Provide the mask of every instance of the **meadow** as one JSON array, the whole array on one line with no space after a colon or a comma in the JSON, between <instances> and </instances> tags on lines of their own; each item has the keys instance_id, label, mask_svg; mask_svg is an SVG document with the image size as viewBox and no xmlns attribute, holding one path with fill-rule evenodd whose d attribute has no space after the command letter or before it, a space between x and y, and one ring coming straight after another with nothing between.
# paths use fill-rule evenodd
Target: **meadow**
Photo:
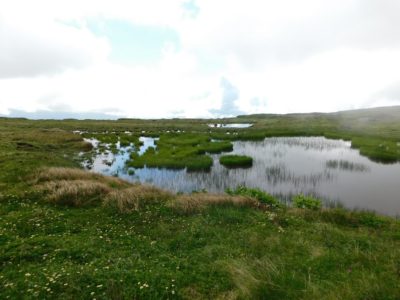
<instances>
[{"instance_id":1,"label":"meadow","mask_svg":"<svg viewBox=\"0 0 400 300\"><path fill-rule=\"evenodd\" d=\"M117 136L125 142L140 145L139 135L159 136L159 152L150 152L131 163L176 168L206 168L208 153L228 152L233 140L258 140L268 136L323 136L348 140L368 158L392 164L400 159L400 108L330 114L284 115L257 115L218 120L142 120L126 119L114 121L86 120L52 120L0 119L0 298L79 299L400 299L400 224L398 220L364 211L352 211L341 208L321 208L318 200L298 194L293 206L284 205L264 191L240 187L217 195L201 191L190 194L176 194L151 186L128 183L120 179L87 172L80 168L83 157L91 155L93 147L72 131L81 130L86 138L95 135L104 141L115 141ZM253 123L248 129L208 128L208 123ZM339 162L332 162L331 167L349 166ZM215 146L211 139L218 141Z\"/></svg>"}]
</instances>

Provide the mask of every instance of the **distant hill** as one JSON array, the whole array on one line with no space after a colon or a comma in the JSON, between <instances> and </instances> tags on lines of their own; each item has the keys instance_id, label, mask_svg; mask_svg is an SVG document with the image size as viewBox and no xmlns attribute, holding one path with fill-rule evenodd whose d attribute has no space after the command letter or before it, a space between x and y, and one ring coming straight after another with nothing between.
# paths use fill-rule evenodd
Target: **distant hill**
<instances>
[{"instance_id":1,"label":"distant hill","mask_svg":"<svg viewBox=\"0 0 400 300\"><path fill-rule=\"evenodd\" d=\"M366 109L351 110L347 111L342 111L335 113L331 114L349 118L359 118L378 119L383 120L388 118L393 119L400 119L400 106L392 106L388 107L382 107Z\"/></svg>"},{"instance_id":2,"label":"distant hill","mask_svg":"<svg viewBox=\"0 0 400 300\"><path fill-rule=\"evenodd\" d=\"M302 113L280 114L258 114L242 115L236 116L239 118L258 119L276 117L307 117L330 116L335 117L354 118L358 119L363 118L367 118L371 120L376 119L382 120L386 118L394 119L400 119L400 106L392 106L388 107L382 107L372 108L341 111L330 113L322 113L318 112L308 113Z\"/></svg>"}]
</instances>

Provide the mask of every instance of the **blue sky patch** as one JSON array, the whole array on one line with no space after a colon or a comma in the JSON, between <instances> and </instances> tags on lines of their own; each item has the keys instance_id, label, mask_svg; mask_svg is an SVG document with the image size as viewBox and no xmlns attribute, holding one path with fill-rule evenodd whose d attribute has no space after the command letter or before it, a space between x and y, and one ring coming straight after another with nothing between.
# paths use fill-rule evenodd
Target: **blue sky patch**
<instances>
[{"instance_id":1,"label":"blue sky patch","mask_svg":"<svg viewBox=\"0 0 400 300\"><path fill-rule=\"evenodd\" d=\"M106 37L110 42L112 48L110 58L111 61L124 64L151 64L161 60L163 49L168 45L172 45L175 49L179 50L179 36L177 32L166 27L161 27L137 25L126 21L110 20L101 21L97 20L88 22L89 29L98 36Z\"/></svg>"},{"instance_id":2,"label":"blue sky patch","mask_svg":"<svg viewBox=\"0 0 400 300\"><path fill-rule=\"evenodd\" d=\"M189 16L194 18L199 14L200 10L200 9L195 2L195 0L191 0L186 2L182 4L182 6L184 10L188 13L189 13Z\"/></svg>"}]
</instances>

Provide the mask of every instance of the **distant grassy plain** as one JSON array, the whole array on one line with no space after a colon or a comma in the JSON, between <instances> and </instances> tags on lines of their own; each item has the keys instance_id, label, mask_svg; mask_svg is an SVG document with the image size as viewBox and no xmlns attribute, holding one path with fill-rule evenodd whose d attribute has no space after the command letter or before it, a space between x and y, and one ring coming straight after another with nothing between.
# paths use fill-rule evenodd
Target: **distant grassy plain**
<instances>
[{"instance_id":1,"label":"distant grassy plain","mask_svg":"<svg viewBox=\"0 0 400 300\"><path fill-rule=\"evenodd\" d=\"M366 212L354 212L342 209L305 209L280 206L267 196L256 191L231 191L232 195L211 195L203 192L190 195L176 195L154 188L128 184L117 179L66 169L62 172L42 168L53 167L79 168L81 159L78 153L82 151L90 154L91 148L74 130L105 133L103 138L115 139L116 133L133 132L133 137L124 137L126 143L138 143L139 135L158 136L163 144L176 146L176 154L166 153L160 161L174 161L170 155L208 159L207 153L229 150L231 140L260 140L269 136L322 136L352 140L352 146L371 159L391 163L400 160L400 107L330 114L284 115L257 115L218 120L135 120L101 121L0 119L0 298L135 299L392 299L400 299L400 223L396 220ZM254 123L249 129L208 128L207 123ZM187 143L190 134L202 141L194 144ZM210 139L221 141L217 149L210 145ZM187 138L179 139L180 134L185 134ZM185 152L196 147L196 152ZM152 157L142 164L154 161Z\"/></svg>"}]
</instances>

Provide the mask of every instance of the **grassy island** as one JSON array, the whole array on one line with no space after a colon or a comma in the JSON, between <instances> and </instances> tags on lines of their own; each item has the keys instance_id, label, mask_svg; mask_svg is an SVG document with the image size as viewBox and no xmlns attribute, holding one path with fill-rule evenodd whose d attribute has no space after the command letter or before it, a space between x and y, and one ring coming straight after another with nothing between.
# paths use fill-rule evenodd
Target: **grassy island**
<instances>
[{"instance_id":1,"label":"grassy island","mask_svg":"<svg viewBox=\"0 0 400 300\"><path fill-rule=\"evenodd\" d=\"M253 159L251 157L243 155L224 155L219 158L219 162L226 167L231 168L244 168L251 167L253 163Z\"/></svg>"}]
</instances>

